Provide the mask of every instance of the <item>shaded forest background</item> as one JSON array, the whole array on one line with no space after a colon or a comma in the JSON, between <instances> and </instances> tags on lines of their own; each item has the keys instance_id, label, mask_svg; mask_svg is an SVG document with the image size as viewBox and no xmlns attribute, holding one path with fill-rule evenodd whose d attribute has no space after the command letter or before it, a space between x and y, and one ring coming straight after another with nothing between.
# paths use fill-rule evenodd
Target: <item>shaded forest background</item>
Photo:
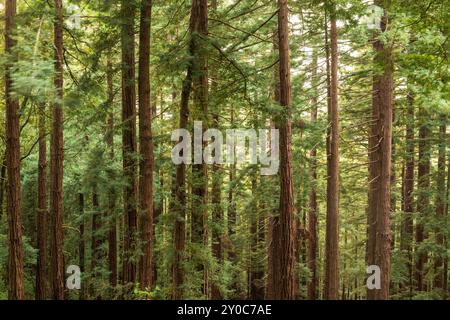
<instances>
[{"instance_id":1,"label":"shaded forest background","mask_svg":"<svg viewBox=\"0 0 450 320\"><path fill-rule=\"evenodd\" d=\"M449 2L444 0L332 0L190 0L83 0L25 1L7 0L0 6L3 46L0 127L0 299L447 299L448 291L450 159L449 136ZM278 129L280 133L280 166L277 175L261 176L259 164L174 164L171 159L173 129L193 129L194 121L203 121L204 128ZM66 289L66 267L77 264L81 270L81 290ZM367 289L368 265L380 266L380 290Z\"/></svg>"}]
</instances>

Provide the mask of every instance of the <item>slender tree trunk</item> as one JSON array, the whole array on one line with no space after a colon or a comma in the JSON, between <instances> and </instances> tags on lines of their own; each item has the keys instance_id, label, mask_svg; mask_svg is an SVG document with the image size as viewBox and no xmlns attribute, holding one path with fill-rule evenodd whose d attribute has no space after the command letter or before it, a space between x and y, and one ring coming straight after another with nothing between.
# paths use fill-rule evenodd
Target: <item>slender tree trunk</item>
<instances>
[{"instance_id":1,"label":"slender tree trunk","mask_svg":"<svg viewBox=\"0 0 450 320\"><path fill-rule=\"evenodd\" d=\"M118 278L117 269L117 222L115 210L116 208L116 200L117 192L115 186L113 185L109 189L108 200L108 258L109 282L112 287L116 287ZM113 77L113 68L111 58L109 55L107 62L107 90L109 111L107 123L107 127L106 142L110 151L110 159L113 161L115 157L114 142L114 100ZM111 172L111 180L115 181L115 176L113 172Z\"/></svg>"},{"instance_id":2,"label":"slender tree trunk","mask_svg":"<svg viewBox=\"0 0 450 320\"><path fill-rule=\"evenodd\" d=\"M39 117L38 121L39 131L38 182L38 204L37 215L38 213L37 222L37 243L38 251L36 277L36 300L45 300L47 292L47 209L47 194L46 185L47 187L46 174L47 163L46 154L47 150L46 145L46 136L45 113L45 105L41 105L39 111Z\"/></svg>"},{"instance_id":3,"label":"slender tree trunk","mask_svg":"<svg viewBox=\"0 0 450 320\"><path fill-rule=\"evenodd\" d=\"M122 141L123 163L123 169L127 184L124 189L124 218L125 220L123 272L123 281L125 285L134 285L136 278L137 268L136 263L132 257L136 250L137 216L136 200L137 188L136 180L137 176L136 145L136 105L135 82L135 70L134 66L135 62L134 26L135 6L132 2L122 0L121 17L123 21L121 40L122 52Z\"/></svg>"},{"instance_id":4,"label":"slender tree trunk","mask_svg":"<svg viewBox=\"0 0 450 320\"><path fill-rule=\"evenodd\" d=\"M97 272L97 266L100 259L100 255L99 248L101 244L100 234L99 236L101 226L100 221L101 215L99 209L99 197L97 191L97 187L98 186L94 185L92 193L92 207L93 211L92 216L92 223L91 232L92 236L91 241L91 273L95 280L99 276L99 272ZM94 292L95 288L92 288L92 294L96 294Z\"/></svg>"},{"instance_id":5,"label":"slender tree trunk","mask_svg":"<svg viewBox=\"0 0 450 320\"><path fill-rule=\"evenodd\" d=\"M5 189L6 175L6 152L2 158L3 159L1 164L0 173L0 218L3 214L4 200Z\"/></svg>"},{"instance_id":6,"label":"slender tree trunk","mask_svg":"<svg viewBox=\"0 0 450 320\"><path fill-rule=\"evenodd\" d=\"M317 230L318 220L317 195L317 149L314 145L310 152L311 166L311 189L309 195L308 229L309 234L307 247L308 259L308 266L311 273L311 277L307 287L307 296L308 300L315 300L317 297L317 265L316 261L317 255L317 238L318 234ZM313 52L312 73L312 80L313 86L315 89L318 83L317 72L318 65L317 52ZM317 121L318 108L317 107L318 101L316 91L312 98L311 122L313 126Z\"/></svg>"},{"instance_id":7,"label":"slender tree trunk","mask_svg":"<svg viewBox=\"0 0 450 320\"><path fill-rule=\"evenodd\" d=\"M8 295L9 299L20 300L25 298L24 285L24 256L22 238L21 197L20 168L20 134L19 111L19 103L17 99L13 97L12 92L13 84L11 70L12 65L17 59L17 55L13 52L16 42L13 37L16 27L15 23L16 11L16 0L7 0L5 3L5 53L11 60L6 63L5 70L6 125L6 155L7 179L7 201L8 235L9 246L8 259L8 276L9 288Z\"/></svg>"},{"instance_id":8,"label":"slender tree trunk","mask_svg":"<svg viewBox=\"0 0 450 320\"><path fill-rule=\"evenodd\" d=\"M331 130L330 142L329 169L327 183L328 194L327 205L326 236L325 283L325 298L331 300L335 300L339 299L339 118L338 95L338 55L337 32L335 12L334 6L331 15L331 29L330 33L331 41L331 67L330 108Z\"/></svg>"},{"instance_id":9,"label":"slender tree trunk","mask_svg":"<svg viewBox=\"0 0 450 320\"><path fill-rule=\"evenodd\" d=\"M271 214L268 219L268 258L267 284L266 285L266 299L275 299L275 286L279 281L280 273L276 271L280 269L280 255L283 254L279 251L280 245L279 243L280 239L280 231L279 216ZM274 91L274 102L280 103L280 76L279 62L274 65L273 81ZM274 51L278 51L279 42L278 29L276 29L272 38ZM278 5L276 0L274 2L276 7ZM271 128L273 125L273 121L271 121Z\"/></svg>"},{"instance_id":10,"label":"slender tree trunk","mask_svg":"<svg viewBox=\"0 0 450 320\"><path fill-rule=\"evenodd\" d=\"M139 125L140 153L141 157L140 166L140 179L139 183L140 191L140 214L142 218L141 233L143 238L144 248L144 254L142 260L142 271L141 284L143 288L150 288L153 286L152 271L153 227L153 149L152 126L152 112L150 90L150 37L152 0L143 0L141 4L139 59L139 79L138 83L139 99Z\"/></svg>"},{"instance_id":11,"label":"slender tree trunk","mask_svg":"<svg viewBox=\"0 0 450 320\"><path fill-rule=\"evenodd\" d=\"M425 230L425 223L426 219L429 215L430 206L429 193L430 187L431 147L429 139L430 139L429 116L428 112L423 108L419 108L419 115L418 115L420 124L419 133L419 150L418 173L418 191L417 210L419 215L416 224L416 252L415 275L416 287L417 291L421 291L425 290L424 277L424 266L427 260L427 253L420 249L420 246L427 237Z\"/></svg>"},{"instance_id":12,"label":"slender tree trunk","mask_svg":"<svg viewBox=\"0 0 450 320\"><path fill-rule=\"evenodd\" d=\"M405 160L406 164L404 180L404 188L403 192L404 196L404 217L402 227L401 249L407 253L408 261L408 283L410 294L412 289L413 263L412 245L413 237L413 221L414 205L413 207L414 198L413 194L414 188L414 169L415 165L414 154L414 98L411 92L407 95L408 107L406 121L406 158Z\"/></svg>"},{"instance_id":13,"label":"slender tree trunk","mask_svg":"<svg viewBox=\"0 0 450 320\"><path fill-rule=\"evenodd\" d=\"M50 191L50 207L52 227L51 232L51 250L52 258L51 262L52 290L52 299L64 300L64 282L63 225L62 198L63 160L63 60L63 15L62 0L55 0L55 10L56 17L54 25L55 69L54 83L56 94L53 110L53 121L51 135Z\"/></svg>"},{"instance_id":14,"label":"slender tree trunk","mask_svg":"<svg viewBox=\"0 0 450 320\"><path fill-rule=\"evenodd\" d=\"M440 115L439 140L438 168L436 186L437 184L436 205L436 217L438 222L436 230L436 240L443 253L447 252L447 248L445 240L445 227L447 222L445 213L447 198L445 180L446 176L445 172L446 164L446 122L449 118L445 115ZM444 257L447 254L437 254L435 258L435 265L434 263L435 270L434 287L440 289L444 292L448 289L444 285L444 274L448 271L442 267L444 267Z\"/></svg>"},{"instance_id":15,"label":"slender tree trunk","mask_svg":"<svg viewBox=\"0 0 450 320\"><path fill-rule=\"evenodd\" d=\"M390 46L384 44L378 37L373 44L376 53L375 64L382 66L382 73L374 75L373 100L373 105L374 113L379 116L373 119L378 127L378 134L376 144L371 144L369 152L373 152L377 154L377 171L378 175L373 177L378 181L376 192L376 203L368 203L376 206L375 216L371 222L375 224L374 230L375 234L369 232L369 237L375 236L375 240L371 238L371 243L374 243L373 264L378 266L381 271L381 289L377 290L367 290L376 292L368 294L369 299L385 300L389 298L390 272L391 234L390 223L390 203L391 199L390 192L391 173L392 131L393 89L393 67L392 54ZM381 31L385 33L388 23L387 12L385 7L385 14L382 19L381 26ZM383 6L379 2L378 5Z\"/></svg>"},{"instance_id":16,"label":"slender tree trunk","mask_svg":"<svg viewBox=\"0 0 450 320\"><path fill-rule=\"evenodd\" d=\"M80 230L79 247L79 265L82 275L84 275L85 269L85 238L84 240L85 235L84 212L84 194L79 192L78 196L79 212L81 221L79 226ZM85 289L86 287L82 282L79 296L79 300L84 300L85 298Z\"/></svg>"},{"instance_id":17,"label":"slender tree trunk","mask_svg":"<svg viewBox=\"0 0 450 320\"><path fill-rule=\"evenodd\" d=\"M446 197L447 201L445 210L444 215L445 213L445 219L448 219L449 214L450 202L450 152L448 155L447 180L447 188ZM443 274L443 286L444 288L448 288L448 256L446 256L445 255L443 265L444 263L443 269L444 273ZM448 242L448 235L444 235L444 244L448 250L447 240ZM449 294L447 289L444 293L444 299L447 299ZM446 140L447 142L448 144L448 140Z\"/></svg>"},{"instance_id":18,"label":"slender tree trunk","mask_svg":"<svg viewBox=\"0 0 450 320\"><path fill-rule=\"evenodd\" d=\"M278 14L278 31L279 41L278 45L279 53L280 101L280 105L286 109L286 116L279 121L278 125L280 141L279 145L280 151L280 214L279 219L280 227L279 240L277 250L283 254L280 255L279 270L273 271L280 274L280 281L274 284L274 298L279 299L290 300L295 298L295 224L293 198L292 157L291 143L292 135L290 113L291 94L290 71L289 37L288 20L288 9L287 0L279 0L278 5L279 9Z\"/></svg>"}]
</instances>

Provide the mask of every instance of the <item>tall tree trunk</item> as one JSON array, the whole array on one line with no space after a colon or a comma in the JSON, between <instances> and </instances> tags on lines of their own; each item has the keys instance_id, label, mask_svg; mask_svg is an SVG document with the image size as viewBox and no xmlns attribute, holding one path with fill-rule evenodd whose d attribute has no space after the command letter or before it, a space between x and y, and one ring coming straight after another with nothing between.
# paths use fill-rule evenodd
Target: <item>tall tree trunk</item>
<instances>
[{"instance_id":1,"label":"tall tree trunk","mask_svg":"<svg viewBox=\"0 0 450 320\"><path fill-rule=\"evenodd\" d=\"M335 10L333 6L331 14L331 27L330 32L331 48L330 99L330 118L331 122L330 149L328 172L327 187L328 191L327 206L326 235L325 282L325 299L335 300L339 299L339 118L338 95L338 55L337 32Z\"/></svg>"},{"instance_id":2,"label":"tall tree trunk","mask_svg":"<svg viewBox=\"0 0 450 320\"><path fill-rule=\"evenodd\" d=\"M186 230L186 164L183 162L176 166L176 173L175 184L173 189L174 195L170 205L170 211L174 212L173 242L174 256L172 267L172 276L173 280L172 297L175 300L183 299L184 295L184 291L182 286L184 283L184 265L183 267L185 252ZM192 86L192 72L193 67L190 63L187 68L186 75L183 81L180 103L179 124L179 129L187 129L189 114L189 102ZM189 50L192 54L192 43L190 43ZM182 142L181 136L179 142Z\"/></svg>"},{"instance_id":3,"label":"tall tree trunk","mask_svg":"<svg viewBox=\"0 0 450 320\"><path fill-rule=\"evenodd\" d=\"M56 18L54 24L55 70L54 83L56 94L53 110L53 119L51 135L50 191L51 231L51 252L52 258L51 262L52 290L52 299L64 300L64 282L63 225L62 198L63 160L63 15L62 0L55 0L55 10Z\"/></svg>"},{"instance_id":4,"label":"tall tree trunk","mask_svg":"<svg viewBox=\"0 0 450 320\"><path fill-rule=\"evenodd\" d=\"M414 169L415 165L414 154L414 98L412 93L410 92L407 97L407 102L406 131L406 160L405 158L406 165L404 179L404 188L403 192L404 198L404 216L402 228L401 250L406 252L408 259L408 285L410 293L412 292L413 260L412 250L413 232L413 221L414 205L413 207L414 198L413 194L414 188Z\"/></svg>"},{"instance_id":5,"label":"tall tree trunk","mask_svg":"<svg viewBox=\"0 0 450 320\"><path fill-rule=\"evenodd\" d=\"M280 259L279 257L281 253L279 250L280 246L279 242L280 240L280 231L279 216L273 214L268 217L268 236L267 234L268 242L268 257L267 261L268 267L267 273L266 294L266 299L275 299L275 284L279 282L280 273L276 271L280 269ZM280 103L280 75L279 62L274 65L273 74L273 85L274 103ZM279 42L278 29L275 29L272 39L274 51L278 51ZM273 120L271 122L271 129L274 125ZM275 6L278 6L277 1L274 1Z\"/></svg>"},{"instance_id":6,"label":"tall tree trunk","mask_svg":"<svg viewBox=\"0 0 450 320\"><path fill-rule=\"evenodd\" d=\"M84 212L84 194L79 192L78 197L79 210L80 218L80 224L79 229L80 227L79 249L79 265L82 275L84 275L85 269L85 238L84 240L85 235ZM86 287L83 283L81 286L79 297L80 301L85 299L85 289Z\"/></svg>"},{"instance_id":7,"label":"tall tree trunk","mask_svg":"<svg viewBox=\"0 0 450 320\"><path fill-rule=\"evenodd\" d=\"M8 278L9 286L8 295L9 299L25 299L24 284L24 256L22 238L21 199L20 166L20 134L19 111L19 102L12 94L12 90L13 84L11 70L12 65L17 59L17 55L13 52L16 44L13 34L16 28L15 20L16 14L16 0L7 0L5 4L5 53L11 60L6 63L5 70L6 125L6 155L7 179L7 201L8 235L9 246L8 259Z\"/></svg>"},{"instance_id":8,"label":"tall tree trunk","mask_svg":"<svg viewBox=\"0 0 450 320\"><path fill-rule=\"evenodd\" d=\"M139 55L139 77L138 81L139 103L139 128L140 150L140 179L139 183L140 193L140 214L142 218L141 232L143 239L144 247L142 261L142 269L141 284L143 288L151 288L153 284L152 273L153 228L153 149L152 126L152 112L150 92L150 37L152 0L143 0L141 4Z\"/></svg>"},{"instance_id":9,"label":"tall tree trunk","mask_svg":"<svg viewBox=\"0 0 450 320\"><path fill-rule=\"evenodd\" d=\"M419 150L418 173L418 191L417 210L419 215L416 224L416 236L415 234L416 248L415 277L417 291L421 291L425 290L424 277L424 266L427 260L427 254L420 247L422 243L427 237L425 229L425 223L426 219L429 215L430 205L429 195L430 187L431 148L430 141L430 137L431 131L429 127L429 113L422 107L420 107L418 116L420 125L419 132Z\"/></svg>"},{"instance_id":10,"label":"tall tree trunk","mask_svg":"<svg viewBox=\"0 0 450 320\"><path fill-rule=\"evenodd\" d=\"M393 83L393 68L392 53L390 45L386 45L378 38L372 43L376 54L374 63L382 68L381 74L375 74L373 81L373 125L379 127L372 130L377 131L375 137L371 137L370 141L369 151L376 154L376 162L377 170L372 170L372 174L376 171L376 175L370 176L377 181L376 189L370 190L377 193L369 199L369 205L375 207L368 210L375 215L371 217L369 228L373 228L369 234L369 241L372 245L370 254L372 259L370 264L377 265L381 271L381 289L377 290L368 290L368 299L384 300L389 299L390 271L391 235L390 224L390 197L392 138ZM387 8L384 8L385 12L381 22L381 31L385 33L388 23ZM382 0L376 3L383 8Z\"/></svg>"},{"instance_id":11,"label":"tall tree trunk","mask_svg":"<svg viewBox=\"0 0 450 320\"><path fill-rule=\"evenodd\" d=\"M440 289L444 292L448 289L444 285L444 275L448 270L444 269L444 256L446 256L447 248L445 240L445 227L447 222L445 213L447 198L445 181L446 177L445 171L446 165L446 123L449 118L445 115L440 115L439 140L438 168L436 186L437 184L436 205L436 215L438 223L436 233L436 239L437 243L444 254L437 254L435 258L435 265L434 263L435 270L434 287Z\"/></svg>"},{"instance_id":12,"label":"tall tree trunk","mask_svg":"<svg viewBox=\"0 0 450 320\"><path fill-rule=\"evenodd\" d=\"M37 259L36 280L36 295L35 293L36 300L45 300L47 292L47 209L47 194L46 185L47 187L46 174L47 163L46 154L47 150L46 145L46 136L45 113L45 106L44 104L39 107L39 117L38 121L39 131L38 182L38 193L37 226L37 246L39 251Z\"/></svg>"},{"instance_id":13,"label":"tall tree trunk","mask_svg":"<svg viewBox=\"0 0 450 320\"><path fill-rule=\"evenodd\" d=\"M108 258L109 282L112 287L116 287L118 278L117 269L117 222L115 210L116 208L116 200L117 192L115 187L113 184L110 188L108 196L108 213L109 217L108 222L109 222L108 229ZM107 127L106 142L110 151L110 159L113 161L115 157L114 142L114 100L113 77L113 68L111 58L112 57L108 56L107 65L107 86L108 104L109 110L108 114ZM113 171L111 174L111 180L114 181L115 177Z\"/></svg>"},{"instance_id":14,"label":"tall tree trunk","mask_svg":"<svg viewBox=\"0 0 450 320\"><path fill-rule=\"evenodd\" d=\"M192 7L190 24L191 48L191 53L193 57L193 106L192 110L193 116L193 120L203 120L203 132L208 125L208 82L206 46L207 42L206 38L208 33L208 0L193 0ZM207 231L207 220L208 214L207 210L208 188L208 172L206 164L202 163L195 163L192 167L192 221L191 225L192 235L191 240L193 244L202 247L207 247L208 238ZM205 261L200 261L197 270L203 273L203 294L208 298L208 272ZM201 141L196 143L203 143Z\"/></svg>"},{"instance_id":15,"label":"tall tree trunk","mask_svg":"<svg viewBox=\"0 0 450 320\"><path fill-rule=\"evenodd\" d=\"M309 234L307 247L308 259L308 266L311 273L311 277L307 287L307 299L314 300L317 298L317 265L316 261L317 255L317 238L318 234L317 230L318 220L317 195L317 149L314 145L310 152L311 168L311 189L309 195L308 229L308 234ZM312 85L315 90L311 102L312 106L311 115L311 122L313 126L317 122L318 106L318 98L317 91L318 80L317 76L318 60L317 53L315 50L313 54L312 71Z\"/></svg>"},{"instance_id":16,"label":"tall tree trunk","mask_svg":"<svg viewBox=\"0 0 450 320\"><path fill-rule=\"evenodd\" d=\"M136 279L136 263L132 257L136 250L137 216L136 200L137 188L136 180L137 176L136 145L136 105L135 82L135 57L134 28L135 6L132 2L122 0L121 15L123 22L121 38L122 54L122 141L123 163L123 169L127 184L124 189L124 213L125 221L123 271L123 281L125 285L133 285Z\"/></svg>"},{"instance_id":17,"label":"tall tree trunk","mask_svg":"<svg viewBox=\"0 0 450 320\"><path fill-rule=\"evenodd\" d=\"M273 271L280 274L280 281L274 284L274 299L281 299L290 300L295 298L295 223L293 199L292 158L291 142L292 138L290 107L291 99L290 68L289 38L288 17L288 9L287 0L279 0L278 5L279 9L278 13L279 59L280 95L280 104L286 111L286 115L279 121L278 125L280 141L279 145L280 151L280 214L279 218L280 228L278 247L277 250L283 254L280 255L279 270Z\"/></svg>"}]
</instances>

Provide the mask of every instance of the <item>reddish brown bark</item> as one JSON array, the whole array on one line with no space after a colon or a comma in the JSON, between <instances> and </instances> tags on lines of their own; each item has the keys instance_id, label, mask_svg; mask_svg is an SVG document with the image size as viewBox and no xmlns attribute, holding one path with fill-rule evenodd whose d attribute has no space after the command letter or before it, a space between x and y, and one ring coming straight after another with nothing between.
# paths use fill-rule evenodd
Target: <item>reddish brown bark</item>
<instances>
[{"instance_id":1,"label":"reddish brown bark","mask_svg":"<svg viewBox=\"0 0 450 320\"><path fill-rule=\"evenodd\" d=\"M12 97L12 85L11 64L17 60L17 55L13 53L16 42L12 36L16 28L15 22L16 12L16 0L7 0L5 3L5 53L11 60L6 63L5 70L6 130L6 157L7 179L7 201L8 235L9 246L8 257L8 285L9 283L8 295L9 299L25 299L24 284L24 256L22 238L21 197L20 168L20 135L19 112L19 103L16 97Z\"/></svg>"},{"instance_id":2,"label":"reddish brown bark","mask_svg":"<svg viewBox=\"0 0 450 320\"><path fill-rule=\"evenodd\" d=\"M286 111L286 115L281 119L277 125L279 130L280 170L280 210L279 223L280 227L279 238L277 249L281 253L279 257L279 269L274 269L274 273L280 274L280 281L274 282L274 299L280 299L289 300L295 298L295 223L293 199L292 158L291 142L292 136L290 113L291 94L290 73L289 37L288 18L288 9L287 0L278 0L278 37L280 90L280 104Z\"/></svg>"},{"instance_id":3,"label":"reddish brown bark","mask_svg":"<svg viewBox=\"0 0 450 320\"><path fill-rule=\"evenodd\" d=\"M369 196L369 248L368 255L369 265L377 265L381 270L381 290L368 290L368 299L389 300L390 270L391 235L390 224L390 205L391 201L390 190L391 175L392 131L393 89L393 64L391 47L385 44L377 37L372 44L376 53L375 60L375 65L380 66L382 70L381 74L375 74L373 80L373 89L372 106L373 110L372 129L372 135L369 141L369 154L373 155L370 159L370 177L373 184ZM381 31L385 33L388 23L387 10L382 18Z\"/></svg>"},{"instance_id":4,"label":"reddish brown bark","mask_svg":"<svg viewBox=\"0 0 450 320\"><path fill-rule=\"evenodd\" d=\"M331 16L330 42L331 50L330 79L330 125L331 133L329 142L330 152L328 159L329 163L328 165L327 194L328 192L327 205L325 264L325 286L324 291L326 299L335 300L339 299L339 118L338 95L338 55L337 32L335 12L334 7Z\"/></svg>"},{"instance_id":5,"label":"reddish brown bark","mask_svg":"<svg viewBox=\"0 0 450 320\"><path fill-rule=\"evenodd\" d=\"M150 92L150 37L152 0L143 0L141 4L140 30L139 37L139 77L138 82L139 104L139 131L140 153L140 168L139 193L141 224L141 234L144 245L142 261L141 280L141 286L144 288L151 288L153 284L152 262L153 238L153 149L152 126L152 112Z\"/></svg>"},{"instance_id":6,"label":"reddish brown bark","mask_svg":"<svg viewBox=\"0 0 450 320\"><path fill-rule=\"evenodd\" d=\"M124 189L124 216L125 222L123 270L123 281L125 285L131 285L135 284L137 268L136 263L131 257L136 250L137 214L136 202L137 188L136 177L137 179L137 167L136 154L137 150L136 141L136 104L135 81L135 59L134 28L135 6L131 1L122 0L121 17L123 20L121 39L122 53L122 139L123 169L127 184Z\"/></svg>"},{"instance_id":7,"label":"reddish brown bark","mask_svg":"<svg viewBox=\"0 0 450 320\"><path fill-rule=\"evenodd\" d=\"M63 168L63 106L62 102L63 98L63 15L62 0L55 0L55 10L56 18L54 24L55 71L54 84L56 93L53 111L53 119L51 135L50 188L51 238L51 270L52 298L59 300L64 299L64 274L63 233L62 190Z\"/></svg>"},{"instance_id":8,"label":"reddish brown bark","mask_svg":"<svg viewBox=\"0 0 450 320\"><path fill-rule=\"evenodd\" d=\"M317 272L317 265L316 261L317 257L317 242L318 231L317 233L318 221L317 194L317 149L314 145L310 152L311 168L311 187L309 196L308 228L309 236L307 240L307 248L308 264L311 274L311 278L307 286L307 298L314 301L317 297L317 287L318 283ZM317 121L317 114L318 112L317 107L318 101L316 92L314 93L311 102L312 106L311 115L311 122L313 126ZM312 74L312 83L314 88L316 87L318 82L317 75L318 61L316 52L313 53Z\"/></svg>"},{"instance_id":9,"label":"reddish brown bark","mask_svg":"<svg viewBox=\"0 0 450 320\"><path fill-rule=\"evenodd\" d=\"M37 245L39 252L38 251L36 274L36 289L35 296L36 300L45 300L47 292L47 214L47 196L46 185L47 187L46 174L47 163L46 154L47 152L46 143L45 112L45 105L41 105L39 111L39 140L38 171L38 192L37 225Z\"/></svg>"}]
</instances>

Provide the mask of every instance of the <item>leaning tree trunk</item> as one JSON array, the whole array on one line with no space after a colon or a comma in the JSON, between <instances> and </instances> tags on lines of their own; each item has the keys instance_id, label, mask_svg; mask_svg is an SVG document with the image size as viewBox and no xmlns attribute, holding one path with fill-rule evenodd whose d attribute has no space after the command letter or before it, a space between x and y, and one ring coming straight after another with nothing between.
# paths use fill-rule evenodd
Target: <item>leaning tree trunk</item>
<instances>
[{"instance_id":1,"label":"leaning tree trunk","mask_svg":"<svg viewBox=\"0 0 450 320\"><path fill-rule=\"evenodd\" d=\"M289 39L288 16L288 9L287 0L279 0L278 5L279 9L278 14L278 37L280 90L280 105L286 110L286 114L278 123L279 135L280 141L279 145L280 151L280 205L279 228L279 238L277 250L281 252L278 270L272 272L280 274L280 281L275 282L273 287L274 295L273 299L282 299L289 300L295 298L295 223L293 199L292 158L292 136L290 108L291 98L290 69Z\"/></svg>"},{"instance_id":2,"label":"leaning tree trunk","mask_svg":"<svg viewBox=\"0 0 450 320\"><path fill-rule=\"evenodd\" d=\"M152 110L150 92L150 37L152 0L143 0L141 4L141 9L139 43L139 75L138 82L139 104L139 129L140 151L140 178L139 182L140 194L139 198L140 204L141 228L142 239L144 244L141 275L141 284L142 288L151 288L153 284L152 274L152 268L153 230L153 158L152 123Z\"/></svg>"},{"instance_id":3,"label":"leaning tree trunk","mask_svg":"<svg viewBox=\"0 0 450 320\"><path fill-rule=\"evenodd\" d=\"M328 157L329 164L327 168L329 169L327 183L328 196L327 201L326 235L325 262L325 286L324 290L326 299L335 300L339 299L339 119L338 96L338 55L337 32L335 12L334 6L331 13L331 28L330 32L331 48L330 89L330 117L331 122L330 126L331 132L329 143L330 153Z\"/></svg>"},{"instance_id":4,"label":"leaning tree trunk","mask_svg":"<svg viewBox=\"0 0 450 320\"><path fill-rule=\"evenodd\" d=\"M134 4L126 0L122 0L121 17L123 20L121 39L122 53L122 139L123 169L127 184L124 188L124 217L125 221L124 226L125 231L124 238L123 281L125 285L132 285L135 283L137 270L136 263L133 258L133 254L136 250L137 234L137 212L136 203L137 185L136 180L137 176L136 145L136 105L135 82L135 61L134 26L135 8Z\"/></svg>"},{"instance_id":5,"label":"leaning tree trunk","mask_svg":"<svg viewBox=\"0 0 450 320\"><path fill-rule=\"evenodd\" d=\"M17 60L17 55L13 52L16 42L13 37L13 33L16 28L15 22L16 12L16 0L7 0L5 4L5 52L11 60L6 63L5 68L6 121L6 155L7 179L7 200L8 234L9 247L8 258L8 280L9 286L8 295L9 299L25 299L24 284L24 256L22 238L21 199L20 168L20 145L19 102L12 94L12 89L13 85L11 71L12 63Z\"/></svg>"},{"instance_id":6,"label":"leaning tree trunk","mask_svg":"<svg viewBox=\"0 0 450 320\"><path fill-rule=\"evenodd\" d=\"M50 188L50 203L51 223L52 227L51 232L51 252L52 258L50 263L51 267L52 298L60 300L64 299L64 265L63 242L63 226L62 199L63 161L63 106L62 102L63 98L63 15L62 0L55 0L56 19L54 25L55 69L54 83L56 94L53 110L53 118L51 140Z\"/></svg>"}]
</instances>

